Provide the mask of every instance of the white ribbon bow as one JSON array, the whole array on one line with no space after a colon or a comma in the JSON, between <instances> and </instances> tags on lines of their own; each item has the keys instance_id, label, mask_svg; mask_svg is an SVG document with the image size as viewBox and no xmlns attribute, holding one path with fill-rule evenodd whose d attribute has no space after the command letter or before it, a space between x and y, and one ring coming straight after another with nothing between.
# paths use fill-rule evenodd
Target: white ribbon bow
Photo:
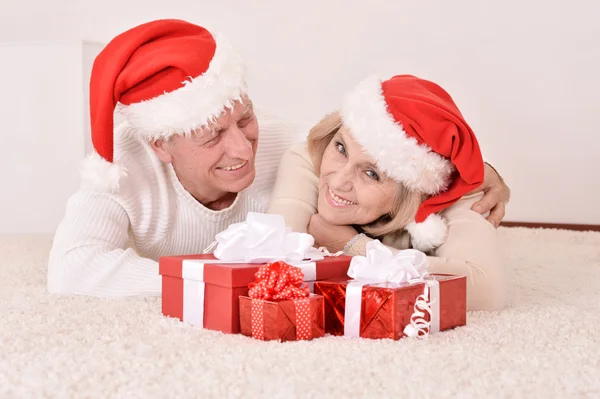
<instances>
[{"instance_id":1,"label":"white ribbon bow","mask_svg":"<svg viewBox=\"0 0 600 399\"><path fill-rule=\"evenodd\" d=\"M332 255L323 248L318 249L313 247L314 239L311 234L292 232L290 228L286 226L284 218L280 215L249 212L246 221L230 225L226 230L216 235L215 242L205 249L205 253L209 252L216 246L214 253L216 258L225 261L252 263L263 263L281 260L289 262L316 261Z\"/></svg>"},{"instance_id":2,"label":"white ribbon bow","mask_svg":"<svg viewBox=\"0 0 600 399\"><path fill-rule=\"evenodd\" d=\"M371 240L366 247L366 256L355 256L351 261L348 274L354 281L349 282L346 289L344 335L354 337L360 337L360 320L362 300L362 287L369 284L390 283L400 284L405 283L413 284L423 282L425 283L424 293L417 298L410 324L404 330L405 334L412 337L425 337L431 332L437 332L439 328L439 295L438 282L430 276L427 270L427 258L426 254L415 249L400 250L395 254L378 240ZM425 312L429 313L431 322L424 320ZM438 306L433 309L429 306L435 302Z\"/></svg>"},{"instance_id":3,"label":"white ribbon bow","mask_svg":"<svg viewBox=\"0 0 600 399\"><path fill-rule=\"evenodd\" d=\"M348 275L355 280L368 281L373 281L378 283L389 282L398 284L408 282L413 279L420 278L427 274L427 257L423 252L413 249L401 250L394 255L390 249L384 245L378 240L374 240L367 243L366 248L366 256L357 256L353 257L348 271Z\"/></svg>"}]
</instances>

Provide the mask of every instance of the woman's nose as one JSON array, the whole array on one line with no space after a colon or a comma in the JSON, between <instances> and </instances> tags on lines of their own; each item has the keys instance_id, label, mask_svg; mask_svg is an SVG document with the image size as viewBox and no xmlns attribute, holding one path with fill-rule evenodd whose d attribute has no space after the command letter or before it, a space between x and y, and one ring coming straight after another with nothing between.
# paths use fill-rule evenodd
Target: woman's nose
<instances>
[{"instance_id":1,"label":"woman's nose","mask_svg":"<svg viewBox=\"0 0 600 399\"><path fill-rule=\"evenodd\" d=\"M353 173L350 169L345 167L340 169L334 173L329 182L330 187L334 190L347 192L351 190L353 185L352 180Z\"/></svg>"}]
</instances>

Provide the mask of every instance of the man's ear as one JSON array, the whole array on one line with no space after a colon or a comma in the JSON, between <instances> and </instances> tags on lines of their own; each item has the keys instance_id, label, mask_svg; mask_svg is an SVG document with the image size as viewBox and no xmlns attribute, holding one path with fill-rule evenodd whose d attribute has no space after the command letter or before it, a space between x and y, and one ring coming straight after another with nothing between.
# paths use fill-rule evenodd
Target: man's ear
<instances>
[{"instance_id":1,"label":"man's ear","mask_svg":"<svg viewBox=\"0 0 600 399\"><path fill-rule=\"evenodd\" d=\"M161 161L165 163L172 163L172 156L168 147L170 145L160 138L159 140L150 141L150 145Z\"/></svg>"}]
</instances>

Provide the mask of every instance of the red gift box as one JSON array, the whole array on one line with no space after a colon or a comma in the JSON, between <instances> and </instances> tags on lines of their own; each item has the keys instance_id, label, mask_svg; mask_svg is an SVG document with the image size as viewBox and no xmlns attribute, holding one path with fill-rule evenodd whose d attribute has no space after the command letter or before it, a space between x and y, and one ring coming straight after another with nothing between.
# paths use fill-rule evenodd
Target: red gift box
<instances>
[{"instance_id":1,"label":"red gift box","mask_svg":"<svg viewBox=\"0 0 600 399\"><path fill-rule=\"evenodd\" d=\"M159 258L159 272L162 276L162 312L165 316L177 318L182 321L193 325L197 325L207 329L236 334L240 332L239 296L248 296L248 286L253 280L255 274L264 263L249 263L224 262L217 260L213 254L202 255L168 256ZM306 262L303 267L311 286L313 277L315 281L345 276L352 257L343 256L329 256L322 260L314 262Z\"/></svg>"},{"instance_id":2,"label":"red gift box","mask_svg":"<svg viewBox=\"0 0 600 399\"><path fill-rule=\"evenodd\" d=\"M353 336L356 332L359 337L376 339L387 338L397 340L405 336L405 327L417 324L414 315L420 311L419 306L414 305L419 301L418 305L430 304L436 295L438 301L433 308L437 331L442 331L466 325L466 277L450 275L432 274L428 283L429 297L423 300L426 282L406 283L383 283L367 284L352 288L360 290L360 306L354 314L353 329L346 325L350 314L346 315L346 297L348 284L354 281L347 278L316 282L314 292L323 296L325 300L325 332L337 336L348 335ZM420 315L421 330L419 335L430 332L427 325L433 321L430 312L422 311Z\"/></svg>"},{"instance_id":3,"label":"red gift box","mask_svg":"<svg viewBox=\"0 0 600 399\"><path fill-rule=\"evenodd\" d=\"M279 301L270 301L250 298L246 296L240 296L240 320L241 334L264 340L273 340L290 341L323 337L325 333L324 322L324 301L322 295L311 294L308 298L302 299Z\"/></svg>"},{"instance_id":4,"label":"red gift box","mask_svg":"<svg viewBox=\"0 0 600 399\"><path fill-rule=\"evenodd\" d=\"M256 280L249 284L249 291L248 296L240 296L240 314L241 334L262 340L278 340L283 341L308 340L324 336L324 303L322 295L309 294L308 285L303 281L304 276L300 268L295 267L283 262L275 262L262 266L256 274Z\"/></svg>"}]
</instances>

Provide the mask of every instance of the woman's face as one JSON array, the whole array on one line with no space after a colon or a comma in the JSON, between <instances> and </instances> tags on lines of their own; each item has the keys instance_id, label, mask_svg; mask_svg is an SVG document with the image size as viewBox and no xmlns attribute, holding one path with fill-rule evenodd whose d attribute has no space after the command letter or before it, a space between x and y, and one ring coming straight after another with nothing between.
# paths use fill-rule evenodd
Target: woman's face
<instances>
[{"instance_id":1,"label":"woman's face","mask_svg":"<svg viewBox=\"0 0 600 399\"><path fill-rule=\"evenodd\" d=\"M383 215L390 213L397 188L397 183L379 172L373 160L363 152L362 147L354 141L347 128L342 127L328 145L323 155L319 183L318 211L327 222L337 225L365 225L373 222Z\"/></svg>"}]
</instances>

